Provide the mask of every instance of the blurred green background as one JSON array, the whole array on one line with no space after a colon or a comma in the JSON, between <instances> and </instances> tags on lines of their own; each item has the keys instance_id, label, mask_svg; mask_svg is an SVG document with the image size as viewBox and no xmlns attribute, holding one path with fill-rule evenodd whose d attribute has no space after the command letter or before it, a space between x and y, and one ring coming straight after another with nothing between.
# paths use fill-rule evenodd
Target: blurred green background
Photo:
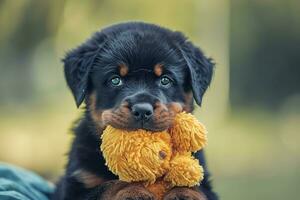
<instances>
[{"instance_id":1,"label":"blurred green background","mask_svg":"<svg viewBox=\"0 0 300 200\"><path fill-rule=\"evenodd\" d=\"M182 31L201 47L208 56L212 56L217 64L212 85L205 96L202 108L196 110L197 117L205 123L209 131L209 144L206 151L215 189L223 200L297 199L300 182L300 90L300 0L294 0L181 0L148 1L131 0L92 0L88 1L72 0L20 0L16 1L0 0L0 160L18 165L35 171L51 180L56 180L62 173L71 139L70 129L73 121L83 112L76 109L73 99L65 84L60 60L67 50L81 43L95 31L114 23L132 20L151 22Z\"/></svg>"}]
</instances>

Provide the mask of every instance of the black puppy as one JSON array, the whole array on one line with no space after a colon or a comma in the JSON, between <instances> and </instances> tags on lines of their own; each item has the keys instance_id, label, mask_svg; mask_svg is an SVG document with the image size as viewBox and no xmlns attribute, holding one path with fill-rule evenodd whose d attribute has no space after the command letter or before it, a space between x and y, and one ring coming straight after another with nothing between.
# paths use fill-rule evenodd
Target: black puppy
<instances>
[{"instance_id":1,"label":"black puppy","mask_svg":"<svg viewBox=\"0 0 300 200\"><path fill-rule=\"evenodd\" d=\"M100 143L100 136L107 123L118 128L131 130L138 129L145 129L153 131L166 130L172 123L174 113L171 105L175 105L188 112L193 112L193 97L199 106L203 95L211 81L213 70L213 63L180 32L176 32L151 24L133 22L114 25L96 33L87 41L67 54L64 60L65 77L79 107L84 100L86 105L85 113L74 128L75 137L71 149L65 175L61 179L57 186L53 199L58 200L95 199L155 199L154 195L138 184L130 184L116 180L119 178L111 173L105 165L105 161L99 149ZM166 194L165 199L201 199L216 200L217 196L213 192L209 180L209 175L205 163L203 152L199 151L194 155L204 168L205 174L204 179L199 187L191 188L175 188Z\"/></svg>"}]
</instances>

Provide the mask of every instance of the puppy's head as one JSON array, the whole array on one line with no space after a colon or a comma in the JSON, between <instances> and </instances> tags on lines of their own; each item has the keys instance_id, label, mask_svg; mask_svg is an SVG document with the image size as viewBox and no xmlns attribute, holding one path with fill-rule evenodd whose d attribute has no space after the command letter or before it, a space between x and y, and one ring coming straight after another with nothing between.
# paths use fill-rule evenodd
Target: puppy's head
<instances>
[{"instance_id":1,"label":"puppy's head","mask_svg":"<svg viewBox=\"0 0 300 200\"><path fill-rule=\"evenodd\" d=\"M77 48L68 53L64 59L66 80L74 96L77 107L85 100L90 118L97 124L103 127L108 124L115 127L129 130L142 129L154 131L165 130L171 125L175 114L183 110L190 112L193 108L193 97L200 106L203 95L211 81L213 70L213 64L210 59L206 58L201 51L190 42L181 33L168 30L151 24L139 23L126 23L112 26L98 32L90 39Z\"/></svg>"}]
</instances>

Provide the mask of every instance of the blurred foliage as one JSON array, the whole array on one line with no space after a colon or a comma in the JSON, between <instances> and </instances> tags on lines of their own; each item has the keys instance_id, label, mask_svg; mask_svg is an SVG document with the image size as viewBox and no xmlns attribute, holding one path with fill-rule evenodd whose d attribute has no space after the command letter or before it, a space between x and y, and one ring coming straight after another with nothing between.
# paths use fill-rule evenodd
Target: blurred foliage
<instances>
[{"instance_id":1,"label":"blurred foliage","mask_svg":"<svg viewBox=\"0 0 300 200\"><path fill-rule=\"evenodd\" d=\"M55 180L62 173L72 136L69 132L73 121L82 113L76 109L72 97L65 84L60 61L66 51L81 43L96 30L114 23L131 20L151 22L182 31L201 47L208 56L212 56L216 61L217 65L213 82L205 97L202 108L196 111L196 115L207 125L209 132L209 145L207 149L209 167L213 175L215 189L223 199L234 200L247 199L296 199L300 180L300 149L297 142L300 138L300 108L299 43L300 39L299 28L299 0L278 1L268 0L262 1L238 0L226 1L212 0L208 1L188 0L143 1L135 0L92 0L88 1L72 0L39 0L20 0L16 1L2 0L0 6L0 160L13 163L36 171L51 180Z\"/></svg>"},{"instance_id":2,"label":"blurred foliage","mask_svg":"<svg viewBox=\"0 0 300 200\"><path fill-rule=\"evenodd\" d=\"M256 0L232 0L231 9L231 19L230 42L231 46L230 53L231 66L230 70L231 78L231 102L232 106L255 106L259 105L269 109L277 109L289 98L295 96L299 98L300 88L300 69L299 65L300 61L300 0L287 0L283 1L277 0L268 0L264 1Z\"/></svg>"}]
</instances>

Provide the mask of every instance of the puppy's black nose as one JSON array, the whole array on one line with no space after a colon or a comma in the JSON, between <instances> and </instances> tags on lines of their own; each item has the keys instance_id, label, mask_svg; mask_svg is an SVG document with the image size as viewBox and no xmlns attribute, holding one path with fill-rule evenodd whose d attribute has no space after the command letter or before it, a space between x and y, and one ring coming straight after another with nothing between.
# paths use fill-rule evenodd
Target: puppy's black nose
<instances>
[{"instance_id":1,"label":"puppy's black nose","mask_svg":"<svg viewBox=\"0 0 300 200\"><path fill-rule=\"evenodd\" d=\"M153 106L151 104L147 103L139 103L134 105L133 105L131 109L132 114L136 120L147 120L151 118L153 114Z\"/></svg>"}]
</instances>

